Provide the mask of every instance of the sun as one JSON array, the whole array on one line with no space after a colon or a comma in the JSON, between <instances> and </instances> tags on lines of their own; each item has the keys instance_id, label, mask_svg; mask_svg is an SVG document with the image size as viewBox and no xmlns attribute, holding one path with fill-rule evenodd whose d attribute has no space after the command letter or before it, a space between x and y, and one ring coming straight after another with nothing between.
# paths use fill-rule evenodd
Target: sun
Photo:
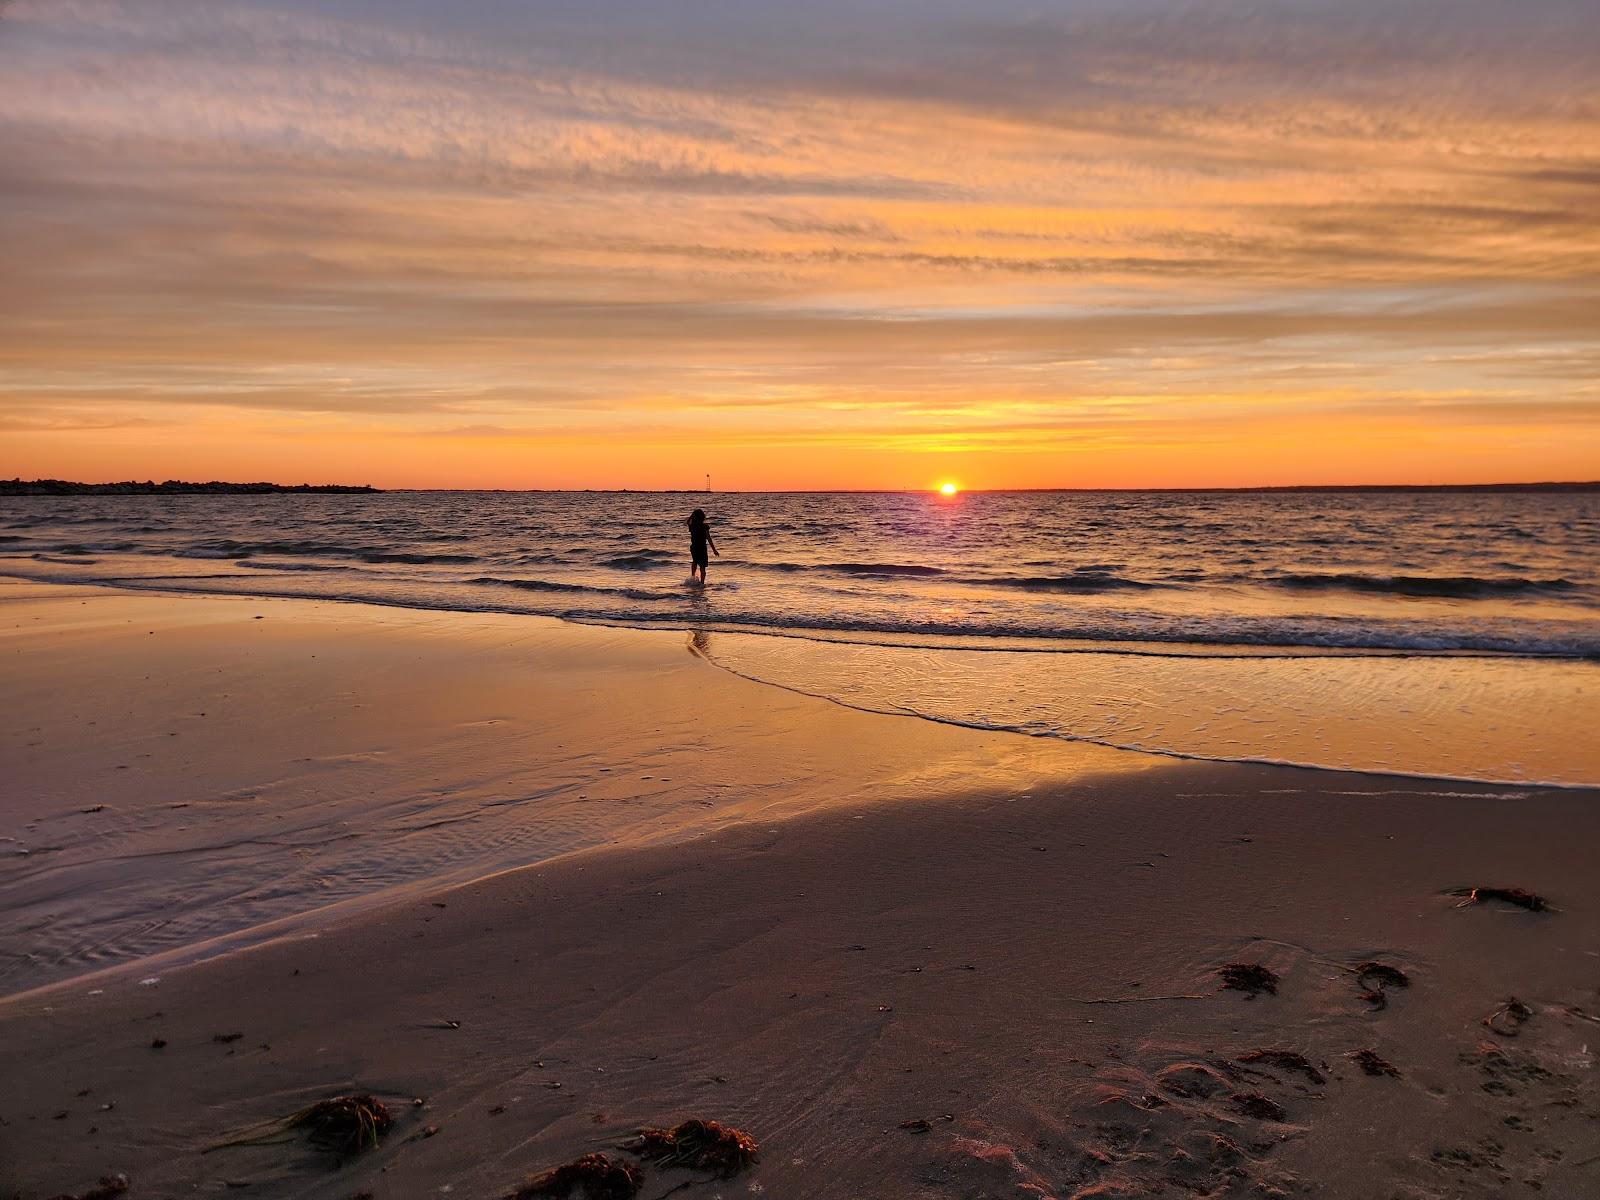
<instances>
[{"instance_id":1,"label":"sun","mask_svg":"<svg viewBox=\"0 0 1600 1200\"><path fill-rule=\"evenodd\" d=\"M937 491L943 496L948 497L954 496L958 493L959 489L956 483L947 481L940 484Z\"/></svg>"}]
</instances>

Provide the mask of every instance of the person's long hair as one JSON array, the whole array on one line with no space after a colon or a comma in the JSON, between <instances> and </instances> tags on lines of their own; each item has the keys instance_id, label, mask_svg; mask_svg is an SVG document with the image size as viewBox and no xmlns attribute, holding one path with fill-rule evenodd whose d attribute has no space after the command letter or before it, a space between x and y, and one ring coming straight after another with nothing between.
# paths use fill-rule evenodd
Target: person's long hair
<instances>
[{"instance_id":1,"label":"person's long hair","mask_svg":"<svg viewBox=\"0 0 1600 1200\"><path fill-rule=\"evenodd\" d=\"M697 508L691 514L687 522L690 527L704 526L708 523L703 509Z\"/></svg>"}]
</instances>

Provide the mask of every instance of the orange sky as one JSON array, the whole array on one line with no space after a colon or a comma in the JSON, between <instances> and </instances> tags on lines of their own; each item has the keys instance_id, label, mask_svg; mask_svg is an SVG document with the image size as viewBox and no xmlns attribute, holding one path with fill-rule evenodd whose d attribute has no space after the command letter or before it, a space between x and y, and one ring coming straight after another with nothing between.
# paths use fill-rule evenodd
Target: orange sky
<instances>
[{"instance_id":1,"label":"orange sky","mask_svg":"<svg viewBox=\"0 0 1600 1200\"><path fill-rule=\"evenodd\" d=\"M0 14L0 302L0 476L242 478L434 487L697 487L707 471L722 488L1150 486L1600 478L1600 32L1583 4L1335 0L1321 6L1085 0L1048 19L1018 0L971 8L942 0L799 6L713 0L672 5L317 0L235 3L18 0Z\"/></svg>"}]
</instances>

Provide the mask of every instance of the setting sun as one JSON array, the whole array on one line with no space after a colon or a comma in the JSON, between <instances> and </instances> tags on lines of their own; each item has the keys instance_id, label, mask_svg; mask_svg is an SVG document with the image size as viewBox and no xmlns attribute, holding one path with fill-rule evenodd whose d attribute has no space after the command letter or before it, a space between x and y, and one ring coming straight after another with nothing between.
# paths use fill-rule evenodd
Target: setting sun
<instances>
[{"instance_id":1,"label":"setting sun","mask_svg":"<svg viewBox=\"0 0 1600 1200\"><path fill-rule=\"evenodd\" d=\"M953 482L945 482L939 485L938 490L941 495L948 497L956 495L959 489L957 485Z\"/></svg>"}]
</instances>

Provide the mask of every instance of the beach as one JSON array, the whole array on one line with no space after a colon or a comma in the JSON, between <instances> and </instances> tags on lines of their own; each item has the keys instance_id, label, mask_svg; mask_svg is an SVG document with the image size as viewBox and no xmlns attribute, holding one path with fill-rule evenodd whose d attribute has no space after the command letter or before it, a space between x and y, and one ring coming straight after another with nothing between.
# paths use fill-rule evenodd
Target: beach
<instances>
[{"instance_id":1,"label":"beach","mask_svg":"<svg viewBox=\"0 0 1600 1200\"><path fill-rule=\"evenodd\" d=\"M1600 825L1594 791L1454 783L1301 768L1195 762L863 712L736 677L706 661L683 630L591 629L526 615L425 612L314 600L176 596L14 581L0 589L9 707L4 726L8 998L0 1002L0 1194L50 1198L125 1173L133 1196L506 1196L527 1175L694 1116L728 1122L760 1141L758 1163L727 1181L653 1168L641 1194L801 1197L1303 1195L1338 1197L1591 1196L1600 1185L1600 1095L1592 1066L1600 1032L1600 930L1592 856ZM380 1147L337 1166L304 1142L215 1147L326 1096L374 1092L398 1118ZM1531 888L1551 912L1448 894L1470 886ZM1224 988L1227 964L1266 967L1275 992ZM1370 962L1400 971L1408 986L1366 973Z\"/></svg>"},{"instance_id":2,"label":"beach","mask_svg":"<svg viewBox=\"0 0 1600 1200\"><path fill-rule=\"evenodd\" d=\"M1596 0L1382 4L1370 0L591 4L539 0L0 0L0 296L0 908L0 1200L1600 1200L1600 41Z\"/></svg>"}]
</instances>

